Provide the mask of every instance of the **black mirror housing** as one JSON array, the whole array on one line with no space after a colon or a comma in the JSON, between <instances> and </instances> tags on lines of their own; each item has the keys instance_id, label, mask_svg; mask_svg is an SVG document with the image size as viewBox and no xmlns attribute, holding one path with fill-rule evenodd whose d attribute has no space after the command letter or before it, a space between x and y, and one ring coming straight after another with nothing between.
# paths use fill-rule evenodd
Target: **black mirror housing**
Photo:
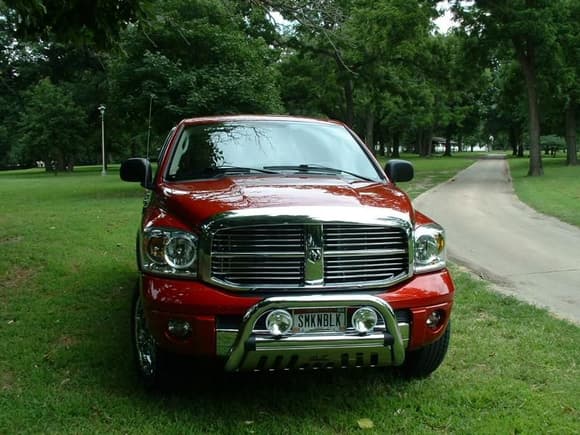
<instances>
[{"instance_id":1,"label":"black mirror housing","mask_svg":"<svg viewBox=\"0 0 580 435\"><path fill-rule=\"evenodd\" d=\"M387 162L385 166L385 171L390 180L394 182L404 182L412 180L414 176L414 167L409 161L396 159L392 159Z\"/></svg>"},{"instance_id":2,"label":"black mirror housing","mask_svg":"<svg viewBox=\"0 0 580 435\"><path fill-rule=\"evenodd\" d=\"M126 160L121 164L120 173L120 177L123 181L134 182L139 182L145 189L151 189L152 185L152 169L149 160L142 158L131 158Z\"/></svg>"}]
</instances>

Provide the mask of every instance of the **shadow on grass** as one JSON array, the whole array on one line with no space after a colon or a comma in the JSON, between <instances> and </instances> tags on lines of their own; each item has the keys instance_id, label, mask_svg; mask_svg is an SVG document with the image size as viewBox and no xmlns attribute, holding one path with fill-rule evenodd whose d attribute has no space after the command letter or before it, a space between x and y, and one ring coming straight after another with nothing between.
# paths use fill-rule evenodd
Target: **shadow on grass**
<instances>
[{"instance_id":1,"label":"shadow on grass","mask_svg":"<svg viewBox=\"0 0 580 435\"><path fill-rule=\"evenodd\" d=\"M173 363L163 386L155 390L146 389L138 377L132 352L130 325L131 292L128 287L135 281L123 280L124 292L113 299L116 306L110 318L86 319L95 323L107 340L102 339L93 343L94 348L91 352L98 355L99 362L83 369L84 375L92 378L96 389L102 391L99 396L111 395L129 399L132 405L144 412L153 407L161 414L171 415L184 407L188 409L203 409L203 415L211 415L220 420L227 421L232 415L223 414L224 404L231 403L233 415L256 411L273 414L282 412L287 418L300 417L304 414L312 415L318 410L326 414L336 400L355 400L361 394L368 398L387 392L392 393L405 389L409 382L398 376L395 369L349 369L263 373L225 373L218 363L203 363L189 357L177 357ZM92 315L99 316L94 310Z\"/></svg>"}]
</instances>

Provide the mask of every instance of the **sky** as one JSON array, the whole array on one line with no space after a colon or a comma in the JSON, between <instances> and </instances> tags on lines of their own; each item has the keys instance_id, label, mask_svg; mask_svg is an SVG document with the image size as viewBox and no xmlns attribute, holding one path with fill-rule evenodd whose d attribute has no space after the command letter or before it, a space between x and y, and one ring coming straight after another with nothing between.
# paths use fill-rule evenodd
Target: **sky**
<instances>
[{"instance_id":1,"label":"sky","mask_svg":"<svg viewBox=\"0 0 580 435\"><path fill-rule=\"evenodd\" d=\"M451 27L455 27L458 25L452 21L452 14L450 8L449 1L441 1L438 5L438 10L444 10L444 14L439 17L434 21L438 28L441 33L446 33Z\"/></svg>"},{"instance_id":2,"label":"sky","mask_svg":"<svg viewBox=\"0 0 580 435\"><path fill-rule=\"evenodd\" d=\"M446 33L450 28L458 26L456 22L455 24L452 19L453 18L452 14L450 10L450 5L448 0L440 1L437 6L440 11L444 11L444 13L434 21L438 28L440 33ZM287 23L278 12L272 12L271 15L274 21L279 24L285 24ZM468 1L464 1L461 3L471 3Z\"/></svg>"},{"instance_id":3,"label":"sky","mask_svg":"<svg viewBox=\"0 0 580 435\"><path fill-rule=\"evenodd\" d=\"M435 20L435 23L439 29L440 33L446 33L452 27L458 26L456 25L458 24L453 22L453 15L449 9L445 9L445 13ZM438 8L442 9L443 4ZM441 3L447 3L446 1ZM449 5L444 5L447 7Z\"/></svg>"}]
</instances>

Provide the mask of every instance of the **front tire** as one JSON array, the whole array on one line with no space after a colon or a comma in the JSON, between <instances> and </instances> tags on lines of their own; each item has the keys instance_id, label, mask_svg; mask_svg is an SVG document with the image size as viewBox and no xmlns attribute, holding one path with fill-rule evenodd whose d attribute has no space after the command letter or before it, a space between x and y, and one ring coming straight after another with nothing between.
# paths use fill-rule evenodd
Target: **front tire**
<instances>
[{"instance_id":1,"label":"front tire","mask_svg":"<svg viewBox=\"0 0 580 435\"><path fill-rule=\"evenodd\" d=\"M428 376L440 366L446 355L449 345L451 333L451 322L449 322L443 335L436 341L420 349L408 352L406 356L405 361L401 367L401 370L404 376L410 378L424 378Z\"/></svg>"},{"instance_id":2,"label":"front tire","mask_svg":"<svg viewBox=\"0 0 580 435\"><path fill-rule=\"evenodd\" d=\"M139 288L137 288L133 299L132 310L132 338L135 363L139 376L146 387L150 389L159 388L162 384L166 374L166 367L168 356L165 351L158 346L155 339L151 333L145 316L145 312Z\"/></svg>"}]
</instances>

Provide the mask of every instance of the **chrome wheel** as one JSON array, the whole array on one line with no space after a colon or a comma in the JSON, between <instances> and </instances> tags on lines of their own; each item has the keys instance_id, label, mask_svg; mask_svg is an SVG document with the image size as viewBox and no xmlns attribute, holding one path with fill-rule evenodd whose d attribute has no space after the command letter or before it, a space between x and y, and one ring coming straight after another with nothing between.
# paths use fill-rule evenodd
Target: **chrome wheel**
<instances>
[{"instance_id":1,"label":"chrome wheel","mask_svg":"<svg viewBox=\"0 0 580 435\"><path fill-rule=\"evenodd\" d=\"M142 373L147 378L151 378L156 375L157 365L157 345L154 338L151 334L147 325L143 306L141 296L138 295L135 302L134 313L134 336L136 353L138 366Z\"/></svg>"}]
</instances>

